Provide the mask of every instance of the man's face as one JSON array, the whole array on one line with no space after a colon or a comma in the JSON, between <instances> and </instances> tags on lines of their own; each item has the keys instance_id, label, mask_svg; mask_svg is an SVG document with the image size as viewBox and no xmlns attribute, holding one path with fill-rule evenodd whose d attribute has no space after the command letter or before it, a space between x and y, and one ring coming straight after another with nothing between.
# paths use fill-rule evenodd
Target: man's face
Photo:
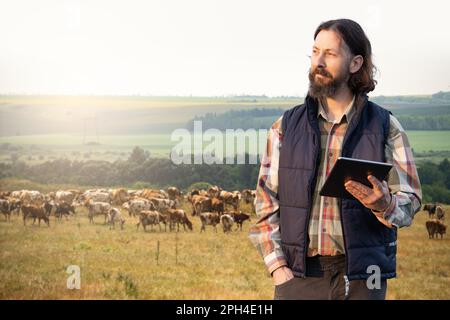
<instances>
[{"instance_id":1,"label":"man's face","mask_svg":"<svg viewBox=\"0 0 450 320\"><path fill-rule=\"evenodd\" d=\"M349 68L351 57L351 53L347 46L336 32L331 30L321 30L317 36L312 50L311 61L311 65L309 73L310 86L309 90L309 94L314 97L333 97L341 87L347 85L348 80L350 75Z\"/></svg>"}]
</instances>

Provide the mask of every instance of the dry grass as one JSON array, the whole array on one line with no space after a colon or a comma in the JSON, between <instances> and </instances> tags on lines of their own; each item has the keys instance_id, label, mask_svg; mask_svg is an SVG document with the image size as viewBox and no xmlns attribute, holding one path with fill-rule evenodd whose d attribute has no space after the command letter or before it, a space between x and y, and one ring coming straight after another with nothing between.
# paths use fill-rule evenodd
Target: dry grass
<instances>
[{"instance_id":1,"label":"dry grass","mask_svg":"<svg viewBox=\"0 0 450 320\"><path fill-rule=\"evenodd\" d=\"M210 226L205 233L200 234L200 221L194 217L194 231L176 233L136 230L136 219L127 217L124 230L110 230L103 223L103 218L95 217L96 225L89 225L85 210L78 209L78 217L58 223L51 219L51 226L32 226L30 221L25 228L20 217L13 216L10 223L0 220L0 299L271 299L273 295L273 286L260 257L247 238L248 224L244 224L244 231L225 235L219 227L217 235ZM422 212L417 215L412 227L399 231L398 278L389 282L388 299L450 299L450 241L446 235L443 240L429 240L424 225L427 216ZM73 264L81 267L81 290L66 290L66 267ZM156 259L156 248L160 241L160 253L158 263Z\"/></svg>"}]
</instances>

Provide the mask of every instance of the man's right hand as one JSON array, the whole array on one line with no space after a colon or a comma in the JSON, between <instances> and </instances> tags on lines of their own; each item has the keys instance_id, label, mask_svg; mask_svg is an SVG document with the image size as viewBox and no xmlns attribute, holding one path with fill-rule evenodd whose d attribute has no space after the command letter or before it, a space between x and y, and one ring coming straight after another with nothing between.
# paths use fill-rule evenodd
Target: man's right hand
<instances>
[{"instance_id":1,"label":"man's right hand","mask_svg":"<svg viewBox=\"0 0 450 320\"><path fill-rule=\"evenodd\" d=\"M272 274L274 285L280 285L292 279L294 276L290 268L284 266L275 270Z\"/></svg>"}]
</instances>

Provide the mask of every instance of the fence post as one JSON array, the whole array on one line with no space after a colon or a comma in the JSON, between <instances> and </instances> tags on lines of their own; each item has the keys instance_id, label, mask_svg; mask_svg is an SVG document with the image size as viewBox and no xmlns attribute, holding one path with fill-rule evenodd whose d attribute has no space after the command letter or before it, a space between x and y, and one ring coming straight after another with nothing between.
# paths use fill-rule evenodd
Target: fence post
<instances>
[{"instance_id":1,"label":"fence post","mask_svg":"<svg viewBox=\"0 0 450 320\"><path fill-rule=\"evenodd\" d=\"M157 247L156 258L156 264L159 265L159 261L160 247L160 242L158 239L157 243Z\"/></svg>"}]
</instances>

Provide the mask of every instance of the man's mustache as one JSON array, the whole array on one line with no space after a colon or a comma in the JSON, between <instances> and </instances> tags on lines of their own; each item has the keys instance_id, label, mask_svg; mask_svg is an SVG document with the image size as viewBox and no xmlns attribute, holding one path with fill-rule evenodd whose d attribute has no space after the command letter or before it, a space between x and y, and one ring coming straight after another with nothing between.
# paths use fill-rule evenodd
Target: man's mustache
<instances>
[{"instance_id":1,"label":"man's mustache","mask_svg":"<svg viewBox=\"0 0 450 320\"><path fill-rule=\"evenodd\" d=\"M331 74L329 72L322 68L317 68L312 72L312 76L319 75L321 75L325 77L332 78L333 78Z\"/></svg>"}]
</instances>

